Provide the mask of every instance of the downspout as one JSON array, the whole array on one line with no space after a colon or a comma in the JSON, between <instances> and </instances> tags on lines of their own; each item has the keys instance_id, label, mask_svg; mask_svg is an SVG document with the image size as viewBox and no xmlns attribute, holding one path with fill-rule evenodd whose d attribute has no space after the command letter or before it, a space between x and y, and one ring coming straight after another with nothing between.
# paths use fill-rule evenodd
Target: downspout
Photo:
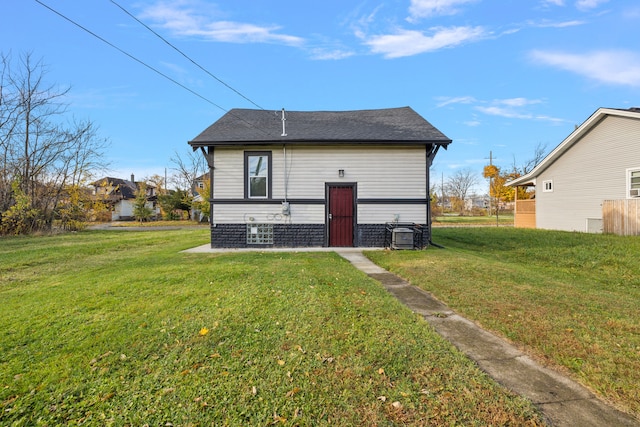
<instances>
[{"instance_id":1,"label":"downspout","mask_svg":"<svg viewBox=\"0 0 640 427\"><path fill-rule=\"evenodd\" d=\"M431 205L430 182L430 170L433 161L441 145L432 145L430 151L429 149L425 150L426 152L426 193L427 197L426 206L426 217L427 231L426 235L427 243L438 248L444 249L444 247L440 245L436 244L432 241L432 224Z\"/></svg>"},{"instance_id":2,"label":"downspout","mask_svg":"<svg viewBox=\"0 0 640 427\"><path fill-rule=\"evenodd\" d=\"M288 193L288 182L287 161L287 154L286 145L283 145L284 168L284 202L287 203Z\"/></svg>"}]
</instances>

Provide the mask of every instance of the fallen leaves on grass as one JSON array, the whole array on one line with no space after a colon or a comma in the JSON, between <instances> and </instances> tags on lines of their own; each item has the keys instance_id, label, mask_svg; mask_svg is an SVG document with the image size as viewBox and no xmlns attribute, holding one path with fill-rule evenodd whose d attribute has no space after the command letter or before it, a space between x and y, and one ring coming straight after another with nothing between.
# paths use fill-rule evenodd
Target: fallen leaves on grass
<instances>
[{"instance_id":1,"label":"fallen leaves on grass","mask_svg":"<svg viewBox=\"0 0 640 427\"><path fill-rule=\"evenodd\" d=\"M286 393L286 397L291 397L299 393L302 390L298 387L294 387L293 389Z\"/></svg>"}]
</instances>

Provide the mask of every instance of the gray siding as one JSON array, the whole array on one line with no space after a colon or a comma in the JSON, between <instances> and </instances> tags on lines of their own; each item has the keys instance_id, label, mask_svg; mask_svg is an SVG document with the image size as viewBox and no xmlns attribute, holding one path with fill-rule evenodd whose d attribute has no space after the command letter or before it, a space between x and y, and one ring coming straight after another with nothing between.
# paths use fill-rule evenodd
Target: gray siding
<instances>
[{"instance_id":1,"label":"gray siding","mask_svg":"<svg viewBox=\"0 0 640 427\"><path fill-rule=\"evenodd\" d=\"M623 199L627 197L627 168L640 168L640 121L635 119L615 116L606 116L603 120L594 127L551 165L536 178L536 224L538 228L574 231L587 231L587 218L602 218L602 202L607 199ZM543 192L543 181L553 180L553 192Z\"/></svg>"}]
</instances>

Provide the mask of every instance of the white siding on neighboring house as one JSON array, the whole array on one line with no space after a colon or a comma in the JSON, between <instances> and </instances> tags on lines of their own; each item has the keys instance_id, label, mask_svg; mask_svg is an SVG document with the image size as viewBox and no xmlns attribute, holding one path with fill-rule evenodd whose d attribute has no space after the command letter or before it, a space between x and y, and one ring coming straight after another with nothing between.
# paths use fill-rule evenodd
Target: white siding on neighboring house
<instances>
[{"instance_id":1,"label":"white siding on neighboring house","mask_svg":"<svg viewBox=\"0 0 640 427\"><path fill-rule=\"evenodd\" d=\"M627 169L640 166L640 120L615 116L605 116L603 120L594 127L537 177L536 200L536 224L538 228L574 231L587 231L587 220L593 218L602 218L602 201L609 199L624 199L627 195ZM543 184L547 181L552 181L552 191L543 191Z\"/></svg>"},{"instance_id":2,"label":"white siding on neighboring house","mask_svg":"<svg viewBox=\"0 0 640 427\"><path fill-rule=\"evenodd\" d=\"M133 217L133 207L134 209L133 201L129 200L121 200L115 204L114 209L112 213L112 220L119 220L122 218L129 218Z\"/></svg>"},{"instance_id":3,"label":"white siding on neighboring house","mask_svg":"<svg viewBox=\"0 0 640 427\"><path fill-rule=\"evenodd\" d=\"M130 219L134 217L134 210L135 200L121 200L116 203L112 212L112 220L115 221L123 219ZM159 207L154 208L152 202L146 202L144 205L152 211L154 215L158 215L160 211Z\"/></svg>"},{"instance_id":4,"label":"white siding on neighboring house","mask_svg":"<svg viewBox=\"0 0 640 427\"><path fill-rule=\"evenodd\" d=\"M360 145L330 145L319 147L299 145L287 145L285 149L259 146L228 148L216 148L214 155L214 178L213 182L214 200L213 223L231 223L246 222L246 218L252 217L258 222L289 222L299 224L317 224L325 222L325 204L309 204L291 203L291 218L281 218L276 215L282 211L278 204L226 204L216 207L215 200L243 199L244 195L244 151L270 151L272 155L272 167L271 186L273 199L325 201L325 183L356 183L357 199L426 199L426 155L424 146L376 146L364 147ZM392 222L397 213L401 221L424 223L426 219L426 203L416 204L363 204L359 206L357 218L360 224ZM344 178L337 175L340 169L344 170Z\"/></svg>"}]
</instances>

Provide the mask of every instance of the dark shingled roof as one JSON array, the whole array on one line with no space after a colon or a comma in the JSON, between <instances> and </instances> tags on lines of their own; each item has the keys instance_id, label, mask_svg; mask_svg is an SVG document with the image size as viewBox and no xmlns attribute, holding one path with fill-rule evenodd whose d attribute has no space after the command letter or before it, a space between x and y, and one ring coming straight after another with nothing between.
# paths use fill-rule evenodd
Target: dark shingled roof
<instances>
[{"instance_id":1,"label":"dark shingled roof","mask_svg":"<svg viewBox=\"0 0 640 427\"><path fill-rule=\"evenodd\" d=\"M286 136L282 136L282 112L246 109L232 109L188 143L194 148L210 146L282 143L364 143L433 144L446 146L452 141L422 117L409 107L384 109L347 111L321 111L313 112L285 111Z\"/></svg>"}]
</instances>

